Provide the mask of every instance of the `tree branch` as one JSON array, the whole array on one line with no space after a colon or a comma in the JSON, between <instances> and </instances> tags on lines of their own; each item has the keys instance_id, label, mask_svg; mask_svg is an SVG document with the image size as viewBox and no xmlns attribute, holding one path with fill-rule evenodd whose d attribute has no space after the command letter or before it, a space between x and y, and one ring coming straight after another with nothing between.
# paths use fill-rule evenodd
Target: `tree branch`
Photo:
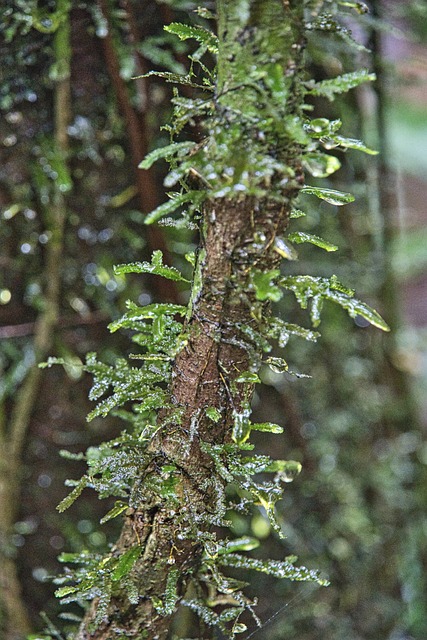
<instances>
[{"instance_id":1,"label":"tree branch","mask_svg":"<svg viewBox=\"0 0 427 640\"><path fill-rule=\"evenodd\" d=\"M158 187L152 170L144 171L137 168L139 164L148 152L147 125L142 113L142 121L131 104L127 87L120 74L120 66L115 47L107 0L99 0L100 7L108 27L107 33L103 39L104 53L108 72L116 94L120 110L123 115L126 125L136 183L142 212L147 213L155 209L159 205L158 192ZM170 263L169 251L162 233L160 229L149 226L147 230L147 236L151 249L161 249L167 262ZM178 304L181 300L174 282L163 280L158 283L161 299L170 300Z\"/></svg>"}]
</instances>

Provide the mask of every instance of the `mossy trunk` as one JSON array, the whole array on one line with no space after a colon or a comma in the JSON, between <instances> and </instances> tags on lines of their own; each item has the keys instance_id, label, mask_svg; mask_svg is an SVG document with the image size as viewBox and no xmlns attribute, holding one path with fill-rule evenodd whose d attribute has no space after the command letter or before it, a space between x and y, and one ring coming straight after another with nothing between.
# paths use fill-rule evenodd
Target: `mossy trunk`
<instances>
[{"instance_id":1,"label":"mossy trunk","mask_svg":"<svg viewBox=\"0 0 427 640\"><path fill-rule=\"evenodd\" d=\"M179 508L173 507L154 490L146 489L140 507L127 511L122 533L112 553L119 554L136 545L142 545L141 555L131 572L140 584L139 604L131 604L125 592L117 590L110 603L107 615L100 625L94 624L99 601L94 599L77 635L78 640L110 640L124 636L161 640L168 638L174 610L161 605L172 574L177 577L177 605L192 581L196 582L203 549L200 533L218 523L218 511L224 484L205 445L220 445L231 440L234 413L250 400L253 391L250 384L236 381L240 373L248 370L254 357L259 359L261 348L247 336L258 328L266 311L266 302L257 300L250 278L253 270L267 271L277 266L280 257L275 250L275 238L284 232L289 220L292 203L302 180L296 143L290 143L280 152L288 164L291 178L283 188L281 198L242 196L234 198L220 197L208 200L204 206L200 241L189 310L185 325L186 343L174 361L170 393L173 408L180 411L180 421L174 418L174 411L165 410L157 419L164 424L169 415L169 424L161 429L151 447L152 462L137 481L150 487L150 477L156 477L164 464L174 464L178 471L178 481L175 490L180 502ZM298 92L292 90L299 71L299 58L302 48L302 10L299 4L276 0L252 1L220 0L218 4L219 38L218 115L223 114L222 132L227 136L227 113L246 102L249 110L253 108L254 95L263 97L257 109L269 108L267 88L248 87L258 60L280 65L289 88L288 115L297 114L300 107ZM244 146L230 148L230 162L243 163ZM221 417L216 422L205 415L208 407L215 408ZM266 140L265 144L272 149L278 140ZM259 143L254 132L254 145Z\"/></svg>"}]
</instances>

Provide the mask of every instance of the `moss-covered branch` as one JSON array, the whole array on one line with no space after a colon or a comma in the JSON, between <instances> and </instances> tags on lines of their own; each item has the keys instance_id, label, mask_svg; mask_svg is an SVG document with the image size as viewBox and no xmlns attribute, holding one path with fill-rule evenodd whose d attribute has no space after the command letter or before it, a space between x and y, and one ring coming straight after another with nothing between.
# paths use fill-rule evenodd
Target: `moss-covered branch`
<instances>
[{"instance_id":1,"label":"moss-covered branch","mask_svg":"<svg viewBox=\"0 0 427 640\"><path fill-rule=\"evenodd\" d=\"M183 330L184 342L172 365L168 407L160 411L157 421L159 428L148 448L147 464L136 481L144 487L138 503L127 512L122 534L112 553L116 558L134 547L141 547L140 555L133 566L131 575L139 590L140 596L132 602L125 590L113 588L110 603L99 620L100 600L94 600L78 635L79 640L113 638L116 629L127 636L136 633L145 638L167 638L176 603L185 595L190 581L197 581L201 597L205 589L197 577L210 541L215 545L210 526L223 520L225 479L219 472L211 447L234 446L236 416L244 415L253 391L252 377L243 375L259 367L263 350L253 336L260 332L266 310L266 302L258 298L250 277L254 267L263 272L273 270L280 258L274 242L286 229L293 200L301 183L301 175L298 145L275 118L275 108L290 121L299 113L301 99L294 88L299 71L302 42L302 12L276 0L261 4L247 2L237 24L232 24L235 2L219 2L219 75L217 89L217 107L213 116L206 161L216 165L218 185L238 184L238 171L246 171L244 179L259 196L231 190L229 196L208 193L202 210L201 241L199 246L189 312ZM287 176L278 186L274 170L259 177L251 154L280 158L281 173ZM174 484L173 498L160 494L153 478L165 467L172 469ZM167 607L165 600L172 568L178 575L173 603ZM217 156L221 135L227 158ZM266 195L273 185L273 198Z\"/></svg>"},{"instance_id":2,"label":"moss-covered branch","mask_svg":"<svg viewBox=\"0 0 427 640\"><path fill-rule=\"evenodd\" d=\"M77 636L78 640L108 640L122 636L162 640L168 638L176 609L181 603L199 615L201 637L212 637L214 625L230 640L246 629L239 619L244 609L253 610L240 582L223 574L223 567L251 569L294 580L314 580L325 583L316 572L294 566L292 561L258 561L235 551L249 551L257 544L253 539L219 539L215 528L228 526L226 515L231 508L247 511L262 505L276 533L282 534L273 507L283 495L283 485L298 475L302 464L252 453L251 430L282 432L279 424L250 422L251 400L261 364L286 372L288 364L280 357L265 357L275 340L283 347L292 333L313 342L319 334L270 315L270 301L279 301L285 289L292 291L303 309L309 305L313 327L319 324L323 301L331 301L343 307L351 316L362 315L372 324L387 330L387 326L376 312L354 298L352 292L334 277L280 275L279 260L296 258L292 243L310 242L330 252L337 247L319 237L299 232L284 237L294 206L300 190L339 207L354 200L351 194L304 184L303 167L315 177L327 177L339 168L339 161L322 150L328 144L373 153L359 141L336 134L342 122L305 116L304 95L334 95L367 80L367 72L344 75L325 84L305 81L303 66L305 23L302 3L279 0L218 0L218 37L203 26L172 23L165 29L183 39L197 40L188 75L161 72L157 75L196 91L193 100L175 95L170 144L149 154L140 166L148 170L156 159L167 158L171 168L164 185L174 188L169 201L146 217L147 225L186 206L179 221L169 219L169 224L198 226L200 240L196 253L187 257L195 266L188 308L173 304L151 304L141 308L130 301L126 315L110 325L112 331L123 328L135 331L133 339L141 351L132 357L142 363L135 367L122 357L112 367L97 361L96 354L89 354L85 368L95 377L90 397L98 402L89 419L112 411L131 425L119 438L87 451L88 472L58 507L65 510L87 486L96 489L101 497L121 497L103 520L125 515L121 536L108 555L63 554L62 560L82 566L58 579L62 586L56 593L65 601L91 601ZM173 281L185 281L176 268L163 265L161 251L154 252L152 261L117 266L118 273L152 273ZM197 143L176 141L186 128L197 122L200 135ZM217 73L200 60L205 53L218 55ZM330 28L342 34L343 28L329 20ZM263 474L274 474L272 480L258 479ZM232 491L238 496L238 505L229 496Z\"/></svg>"}]
</instances>

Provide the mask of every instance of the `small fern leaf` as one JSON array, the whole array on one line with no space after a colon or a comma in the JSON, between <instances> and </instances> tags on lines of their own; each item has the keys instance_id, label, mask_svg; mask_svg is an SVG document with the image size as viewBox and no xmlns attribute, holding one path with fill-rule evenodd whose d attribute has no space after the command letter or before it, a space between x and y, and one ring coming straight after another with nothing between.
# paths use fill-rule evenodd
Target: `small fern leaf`
<instances>
[{"instance_id":1,"label":"small fern leaf","mask_svg":"<svg viewBox=\"0 0 427 640\"><path fill-rule=\"evenodd\" d=\"M145 169L149 169L157 160L162 159L168 160L174 156L181 157L189 152L194 148L195 144L194 142L181 142L179 143L173 143L164 147L158 148L147 154L143 161L138 166L138 168Z\"/></svg>"},{"instance_id":2,"label":"small fern leaf","mask_svg":"<svg viewBox=\"0 0 427 640\"><path fill-rule=\"evenodd\" d=\"M197 191L191 191L179 194L173 194L169 201L159 206L145 217L144 223L148 225L153 223L177 210L181 206L189 202L192 202L197 205L201 202L201 192Z\"/></svg>"},{"instance_id":3,"label":"small fern leaf","mask_svg":"<svg viewBox=\"0 0 427 640\"><path fill-rule=\"evenodd\" d=\"M88 485L89 479L87 476L83 476L75 487L72 492L61 501L56 508L61 513L70 507L81 494L85 487Z\"/></svg>"},{"instance_id":4,"label":"small fern leaf","mask_svg":"<svg viewBox=\"0 0 427 640\"><path fill-rule=\"evenodd\" d=\"M121 555L111 576L111 581L116 582L120 580L126 575L130 572L140 555L142 550L140 546L135 546L130 549Z\"/></svg>"},{"instance_id":5,"label":"small fern leaf","mask_svg":"<svg viewBox=\"0 0 427 640\"><path fill-rule=\"evenodd\" d=\"M295 232L288 235L288 239L292 242L298 244L304 243L308 243L312 244L329 252L335 251L339 248L335 245L326 241L322 238L318 236L303 232Z\"/></svg>"},{"instance_id":6,"label":"small fern leaf","mask_svg":"<svg viewBox=\"0 0 427 640\"><path fill-rule=\"evenodd\" d=\"M344 74L332 79L325 80L318 82L313 82L307 83L308 89L307 94L324 97L333 102L336 94L345 93L351 89L356 87L363 83L374 81L376 78L375 74L371 73L366 69L363 69Z\"/></svg>"},{"instance_id":7,"label":"small fern leaf","mask_svg":"<svg viewBox=\"0 0 427 640\"><path fill-rule=\"evenodd\" d=\"M118 516L122 513L128 508L128 504L121 501L116 501L115 505L106 515L101 518L100 523L103 524L108 521Z\"/></svg>"},{"instance_id":8,"label":"small fern leaf","mask_svg":"<svg viewBox=\"0 0 427 640\"><path fill-rule=\"evenodd\" d=\"M221 564L230 567L237 568L250 569L276 577L276 578L287 579L294 581L305 581L316 582L325 587L330 583L326 580L321 578L318 571L314 571L303 567L295 567L293 563L286 559L284 561L274 560L263 560L245 557L238 554L229 554L221 556Z\"/></svg>"},{"instance_id":9,"label":"small fern leaf","mask_svg":"<svg viewBox=\"0 0 427 640\"><path fill-rule=\"evenodd\" d=\"M178 36L180 40L195 39L209 51L214 54L218 54L218 38L210 31L204 28L180 23L172 23L164 27L165 31L172 33Z\"/></svg>"},{"instance_id":10,"label":"small fern leaf","mask_svg":"<svg viewBox=\"0 0 427 640\"><path fill-rule=\"evenodd\" d=\"M149 273L161 276L167 279L175 281L190 282L185 278L184 278L176 268L167 266L163 264L163 256L162 251L158 250L153 252L151 263L145 262L134 262L115 266L114 269L115 274L140 273Z\"/></svg>"},{"instance_id":11,"label":"small fern leaf","mask_svg":"<svg viewBox=\"0 0 427 640\"><path fill-rule=\"evenodd\" d=\"M336 206L341 206L352 202L356 199L352 194L339 191L331 189L321 188L316 187L307 185L301 189L301 192L306 194L315 195L316 197Z\"/></svg>"},{"instance_id":12,"label":"small fern leaf","mask_svg":"<svg viewBox=\"0 0 427 640\"><path fill-rule=\"evenodd\" d=\"M370 155L378 155L378 151L372 149L368 147L361 141L357 139L343 137L345 136L335 135L332 141L342 148L347 149L354 149ZM325 146L327 146L327 142L324 142Z\"/></svg>"}]
</instances>

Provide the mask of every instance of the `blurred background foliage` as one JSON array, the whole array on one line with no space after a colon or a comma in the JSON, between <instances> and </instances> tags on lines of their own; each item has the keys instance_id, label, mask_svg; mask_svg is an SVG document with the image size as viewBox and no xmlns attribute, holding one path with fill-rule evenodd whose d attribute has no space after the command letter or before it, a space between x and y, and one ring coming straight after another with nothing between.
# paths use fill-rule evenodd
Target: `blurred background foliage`
<instances>
[{"instance_id":1,"label":"blurred background foliage","mask_svg":"<svg viewBox=\"0 0 427 640\"><path fill-rule=\"evenodd\" d=\"M1 84L0 89L0 475L4 516L0 521L0 551L5 574L0 583L0 635L7 640L21 640L29 630L43 630L42 610L66 633L68 621L58 617L59 608L49 576L59 571L56 555L63 550L99 549L115 539L114 523L99 530L99 519L107 510L88 492L62 516L54 508L64 495L64 479L80 475L79 461L65 461L58 455L61 448L77 452L117 433L121 426L112 418L85 423L90 382L79 366L88 351L98 351L107 362L131 348L127 336L108 333L107 322L121 314L127 297L144 304L152 300L185 301L186 293L141 276L124 279L113 274L112 265L148 258L153 249L162 248L168 261L188 271L184 256L198 242L192 231L160 227L147 233L143 215L165 199L161 166L147 173L135 169L148 150L170 141L161 126L167 121L173 89L158 78L131 79L152 69L182 73L186 67L186 45L163 31L163 25L176 20L202 20L193 13L198 3L185 0L136 0L62 1L8 0L0 11ZM321 235L341 247L334 257L315 248L298 247L299 261L285 264L286 272L331 276L357 288L357 295L380 311L394 331L384 336L358 318L353 322L338 309L326 307L321 326L322 337L316 345L293 339L285 352L292 369L311 375L309 379L263 371L264 385L255 400L256 421L274 420L286 428L282 440L259 437L260 445L275 456L301 460L304 469L278 508L287 540L281 541L271 534L261 511L249 521L233 516L235 534L249 533L264 539L259 553L272 558L295 553L306 566L323 569L332 585L320 590L257 576L252 592L260 594L258 616L268 624L254 636L272 640L297 637L301 640L424 640L427 636L426 396L427 378L426 288L427 239L425 217L427 149L426 138L427 73L423 40L427 31L427 8L421 0L404 3L377 0L351 27L356 38L372 51L351 50L342 40L311 36L307 51L313 75L320 80L364 65L377 71L378 82L360 87L335 103L313 101L314 114L343 119L343 133L382 151L381 156L366 156L353 151L338 155L343 167L331 180L331 187L353 191L357 201L343 210L300 198L306 217L294 222L293 229ZM276 309L281 317L307 326L308 320L288 296ZM34 374L35 357L62 356L71 364ZM8 621L5 591L14 579L19 587L11 592L22 615ZM66 123L58 119L58 100L65 98ZM19 446L16 416L25 436ZM48 284L58 280L57 299ZM50 318L48 311L52 299L58 308ZM40 343L42 326L47 327L48 338ZM63 230L59 233L62 209L66 212ZM60 249L52 259L54 242Z\"/></svg>"}]
</instances>

